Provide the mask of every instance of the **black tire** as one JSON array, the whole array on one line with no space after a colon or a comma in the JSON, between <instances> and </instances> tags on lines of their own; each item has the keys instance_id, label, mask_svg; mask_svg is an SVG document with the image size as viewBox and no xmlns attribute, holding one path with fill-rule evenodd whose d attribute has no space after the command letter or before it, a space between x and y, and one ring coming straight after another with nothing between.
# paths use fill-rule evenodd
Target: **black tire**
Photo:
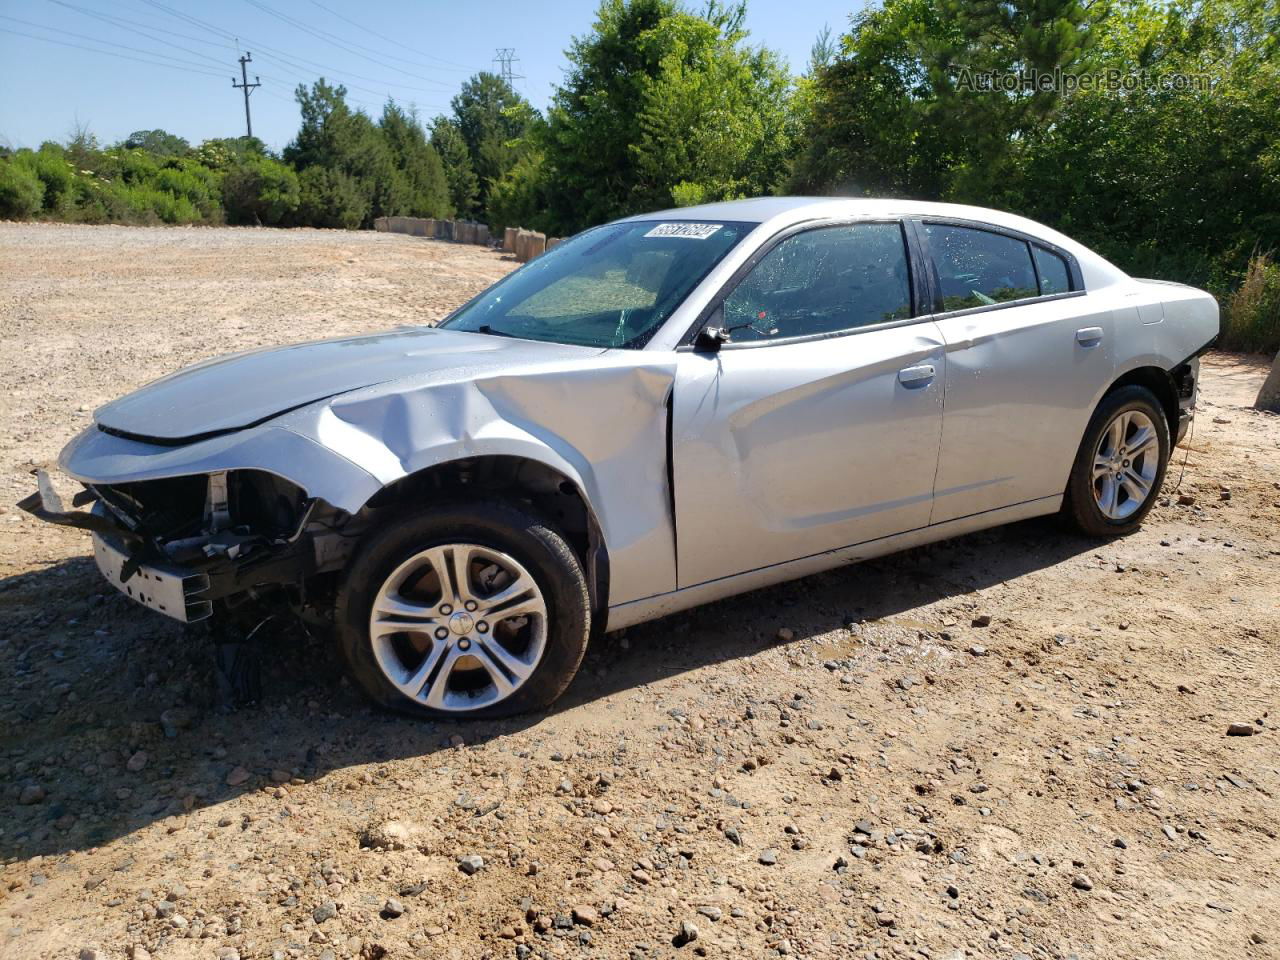
<instances>
[{"instance_id":1,"label":"black tire","mask_svg":"<svg viewBox=\"0 0 1280 960\"><path fill-rule=\"evenodd\" d=\"M501 717L546 708L562 694L574 677L585 653L591 625L589 591L580 561L561 534L546 521L517 505L498 501L435 504L384 523L366 535L346 573L338 593L335 615L339 643L356 682L375 703L389 709L418 716L460 720ZM374 656L369 627L372 605L381 586L403 562L429 547L450 543L472 543L499 551L520 562L537 583L547 608L546 647L533 673L505 699L476 710L435 710L401 692L385 675Z\"/></svg>"},{"instance_id":2,"label":"black tire","mask_svg":"<svg viewBox=\"0 0 1280 960\"><path fill-rule=\"evenodd\" d=\"M1171 450L1169 427L1165 412L1154 394L1145 387L1131 385L1118 388L1103 398L1090 421L1080 445L1067 486L1063 509L1064 516L1075 529L1089 537L1111 537L1127 535L1137 530L1154 505L1164 479ZM1154 426L1158 447L1158 458L1155 475L1148 494L1137 510L1123 519L1113 519L1103 512L1094 496L1093 461L1104 431L1115 419L1127 411L1138 411L1144 414Z\"/></svg>"}]
</instances>

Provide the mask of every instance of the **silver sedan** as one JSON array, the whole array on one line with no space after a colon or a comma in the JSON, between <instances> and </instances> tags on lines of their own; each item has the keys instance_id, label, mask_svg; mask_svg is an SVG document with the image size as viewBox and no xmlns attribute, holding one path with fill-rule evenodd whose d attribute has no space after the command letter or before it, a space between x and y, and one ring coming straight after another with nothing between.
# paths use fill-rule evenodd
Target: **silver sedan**
<instances>
[{"instance_id":1,"label":"silver sedan","mask_svg":"<svg viewBox=\"0 0 1280 960\"><path fill-rule=\"evenodd\" d=\"M570 684L591 635L790 578L1019 519L1057 512L1090 537L1132 532L1150 509L1195 404L1199 355L1218 334L1218 305L1202 290L1131 277L1070 238L1017 216L971 207L883 200L767 198L674 210L622 220L581 233L501 280L436 326L243 353L185 369L104 407L62 454L61 467L86 487L65 510L45 477L22 506L47 520L89 529L104 577L139 602L176 619L233 618L271 602L330 625L355 678L378 704L427 715L493 716L546 707Z\"/></svg>"}]
</instances>

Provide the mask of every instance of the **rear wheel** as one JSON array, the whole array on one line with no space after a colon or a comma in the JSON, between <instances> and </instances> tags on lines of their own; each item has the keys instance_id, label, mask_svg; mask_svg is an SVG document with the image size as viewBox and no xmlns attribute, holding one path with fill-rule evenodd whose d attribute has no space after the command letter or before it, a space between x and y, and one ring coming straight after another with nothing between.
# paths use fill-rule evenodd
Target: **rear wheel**
<instances>
[{"instance_id":1,"label":"rear wheel","mask_svg":"<svg viewBox=\"0 0 1280 960\"><path fill-rule=\"evenodd\" d=\"M1163 481L1171 448L1169 430L1165 415L1155 396L1143 386L1126 386L1112 392L1103 399L1086 429L1068 484L1064 513L1079 530L1089 536L1114 536L1135 531L1152 508Z\"/></svg>"},{"instance_id":2,"label":"rear wheel","mask_svg":"<svg viewBox=\"0 0 1280 960\"><path fill-rule=\"evenodd\" d=\"M343 651L359 684L376 702L392 709L429 716L463 718L504 716L548 706L568 687L584 655L590 624L588 593L580 562L560 533L522 508L503 503L437 505L383 527L369 537L350 568L338 600L337 617Z\"/></svg>"}]
</instances>

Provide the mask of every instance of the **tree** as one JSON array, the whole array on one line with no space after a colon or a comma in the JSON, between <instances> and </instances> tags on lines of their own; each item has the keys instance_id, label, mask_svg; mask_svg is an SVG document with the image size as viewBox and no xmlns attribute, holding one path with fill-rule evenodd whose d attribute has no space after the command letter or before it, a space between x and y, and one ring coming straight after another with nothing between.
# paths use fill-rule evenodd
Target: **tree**
<instances>
[{"instance_id":1,"label":"tree","mask_svg":"<svg viewBox=\"0 0 1280 960\"><path fill-rule=\"evenodd\" d=\"M1080 0L979 0L891 0L854 17L835 60L811 65L812 90L806 102L805 151L797 163L791 185L802 191L839 189L843 192L981 199L1008 176L1009 153L1030 128L1044 123L1061 100L1056 92L1034 89L992 90L981 87L986 76L1015 77L1033 71L1049 75L1078 63L1093 40L1085 6Z\"/></svg>"},{"instance_id":2,"label":"tree","mask_svg":"<svg viewBox=\"0 0 1280 960\"><path fill-rule=\"evenodd\" d=\"M325 225L370 226L374 217L402 214L410 210L414 201L414 183L401 167L382 130L362 111L352 111L345 101L346 89L342 86L330 86L321 78L309 89L300 84L296 92L303 120L296 138L284 151L284 158L299 170L302 197L299 209L300 216L319 216ZM323 206L328 201L337 205L326 213ZM310 173L312 168L324 169L325 175Z\"/></svg>"},{"instance_id":3,"label":"tree","mask_svg":"<svg viewBox=\"0 0 1280 960\"><path fill-rule=\"evenodd\" d=\"M184 139L161 129L135 131L120 144L127 149L143 149L157 156L164 157L185 155L190 149L190 144Z\"/></svg>"},{"instance_id":4,"label":"tree","mask_svg":"<svg viewBox=\"0 0 1280 960\"><path fill-rule=\"evenodd\" d=\"M479 184L466 143L453 120L439 115L432 124L431 142L442 162L450 199L458 216L471 217L477 212Z\"/></svg>"},{"instance_id":5,"label":"tree","mask_svg":"<svg viewBox=\"0 0 1280 960\"><path fill-rule=\"evenodd\" d=\"M356 229L370 220L370 202L367 193L356 179L340 170L314 165L303 170L299 177L299 201L295 222L300 225Z\"/></svg>"},{"instance_id":6,"label":"tree","mask_svg":"<svg viewBox=\"0 0 1280 960\"><path fill-rule=\"evenodd\" d=\"M449 186L440 156L427 139L426 134L416 116L408 113L392 102L387 102L379 123L380 131L391 153L395 166L403 175L407 183L408 195L405 207L393 212L397 215L447 218L453 215Z\"/></svg>"},{"instance_id":7,"label":"tree","mask_svg":"<svg viewBox=\"0 0 1280 960\"><path fill-rule=\"evenodd\" d=\"M889 195L970 202L1012 210L1048 223L1097 249L1133 274L1177 279L1225 292L1241 280L1251 251L1280 247L1280 50L1276 3L1212 0L1173 4L1157 0L1011 0L1007 1L887 0L884 5L854 17L836 58L825 66L815 64L800 85L805 148L794 165L790 188L799 192ZM990 91L975 83L986 73L1007 78L1052 74L1088 81Z\"/></svg>"},{"instance_id":8,"label":"tree","mask_svg":"<svg viewBox=\"0 0 1280 960\"><path fill-rule=\"evenodd\" d=\"M499 76L488 72L480 72L465 82L451 102L453 121L466 147L478 183L477 204L482 211L486 206L490 187L510 170L521 157L520 142L526 134L534 112L531 106Z\"/></svg>"},{"instance_id":9,"label":"tree","mask_svg":"<svg viewBox=\"0 0 1280 960\"><path fill-rule=\"evenodd\" d=\"M489 197L487 216L491 225L499 232L506 226L545 227L550 183L545 167L545 158L541 152L531 151L521 158L517 163L503 178L493 185Z\"/></svg>"},{"instance_id":10,"label":"tree","mask_svg":"<svg viewBox=\"0 0 1280 960\"><path fill-rule=\"evenodd\" d=\"M783 176L792 144L789 76L776 56L765 48L747 48L742 23L744 7L709 4L703 17L687 13L673 0L604 0L590 35L575 39L568 53L571 66L565 85L556 92L541 143L551 184L547 225L562 233L627 214L672 204L677 197L715 199L771 192Z\"/></svg>"}]
</instances>

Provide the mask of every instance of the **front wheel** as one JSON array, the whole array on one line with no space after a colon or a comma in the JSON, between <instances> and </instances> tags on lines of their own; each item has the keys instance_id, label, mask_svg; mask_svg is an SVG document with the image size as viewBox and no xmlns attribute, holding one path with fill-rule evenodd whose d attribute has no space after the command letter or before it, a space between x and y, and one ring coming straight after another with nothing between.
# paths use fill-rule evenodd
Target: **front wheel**
<instances>
[{"instance_id":1,"label":"front wheel","mask_svg":"<svg viewBox=\"0 0 1280 960\"><path fill-rule=\"evenodd\" d=\"M1147 388L1134 385L1115 390L1103 399L1086 429L1067 487L1064 513L1074 526L1087 536L1104 537L1128 534L1137 529L1152 508L1163 481L1171 448L1169 430L1165 415L1156 398Z\"/></svg>"},{"instance_id":2,"label":"front wheel","mask_svg":"<svg viewBox=\"0 0 1280 960\"><path fill-rule=\"evenodd\" d=\"M389 709L435 717L469 718L505 716L548 706L568 687L584 655L590 627L589 595L580 562L561 534L539 518L510 503L484 502L438 505L398 519L369 535L350 568L338 597L337 616L341 646L355 678L371 698Z\"/></svg>"}]
</instances>

